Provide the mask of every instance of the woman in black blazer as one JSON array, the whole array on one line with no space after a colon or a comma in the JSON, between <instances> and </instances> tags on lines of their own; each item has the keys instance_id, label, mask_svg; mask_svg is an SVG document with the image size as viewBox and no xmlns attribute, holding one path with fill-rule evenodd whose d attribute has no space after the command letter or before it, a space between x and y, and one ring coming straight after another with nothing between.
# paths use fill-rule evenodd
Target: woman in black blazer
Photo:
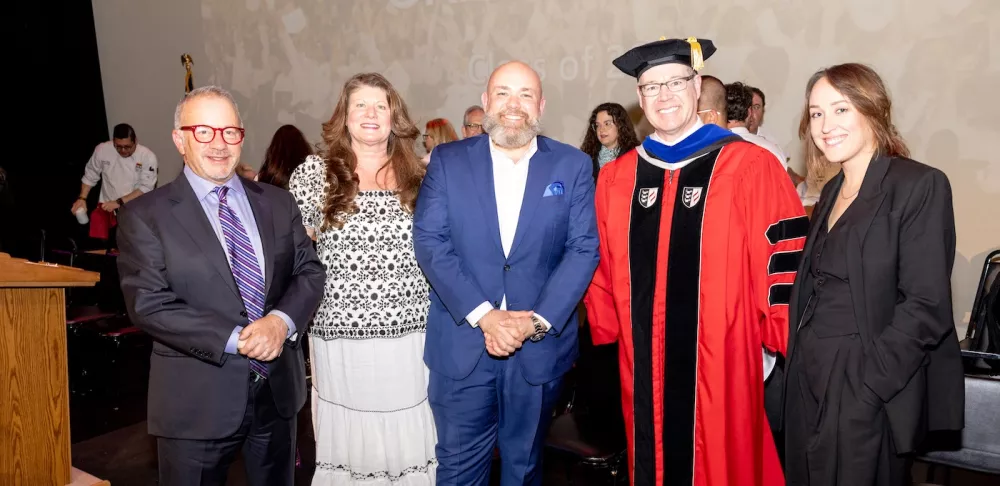
<instances>
[{"instance_id":1,"label":"woman in black blazer","mask_svg":"<svg viewBox=\"0 0 1000 486\"><path fill-rule=\"evenodd\" d=\"M866 485L908 486L911 456L929 430L957 430L963 426L964 384L960 353L953 323L950 281L955 251L955 232L951 190L943 172L907 158L908 150L891 121L891 103L881 79L871 68L858 64L842 64L818 72L809 80L800 133L807 147L807 156L842 166L843 171L826 185L817 205L791 297L784 417L786 436L786 473L788 486Z\"/></svg>"}]
</instances>

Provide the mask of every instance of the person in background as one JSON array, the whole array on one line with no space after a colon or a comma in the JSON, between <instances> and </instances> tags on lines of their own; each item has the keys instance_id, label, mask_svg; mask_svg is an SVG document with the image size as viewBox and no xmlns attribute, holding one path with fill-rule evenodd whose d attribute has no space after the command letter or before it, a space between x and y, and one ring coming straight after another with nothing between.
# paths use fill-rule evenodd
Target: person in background
<instances>
[{"instance_id":1,"label":"person in background","mask_svg":"<svg viewBox=\"0 0 1000 486\"><path fill-rule=\"evenodd\" d=\"M160 486L224 485L232 464L241 450L247 479L251 486L293 486L296 418L306 399L306 384L300 339L323 295L325 273L301 224L302 219L293 197L286 191L235 176L245 134L236 104L228 90L208 85L189 92L175 108L173 141L184 161L184 170L175 180L124 206L120 214L118 269L130 321L154 339L150 361L148 429L156 437Z\"/></svg>"},{"instance_id":2,"label":"person in background","mask_svg":"<svg viewBox=\"0 0 1000 486\"><path fill-rule=\"evenodd\" d=\"M427 122L423 136L423 144L427 154L423 157L422 162L426 165L430 160L432 150L439 144L455 141L458 139L455 131L450 122L443 118L437 118Z\"/></svg>"},{"instance_id":3,"label":"person in background","mask_svg":"<svg viewBox=\"0 0 1000 486\"><path fill-rule=\"evenodd\" d=\"M588 123L588 128L580 149L590 157L593 163L594 177L596 181L600 168L617 158L621 154L629 151L639 144L634 127L628 114L624 107L616 103L604 103L597 106L591 113Z\"/></svg>"},{"instance_id":4,"label":"person in background","mask_svg":"<svg viewBox=\"0 0 1000 486\"><path fill-rule=\"evenodd\" d=\"M115 126L112 132L112 140L97 145L92 156L86 165L78 197L71 207L71 212L76 213L87 208L87 198L91 190L98 182L102 183L98 205L90 215L90 236L94 238L110 240L111 230L116 224L114 212L126 203L154 189L157 179L157 157L146 147L137 143L136 133L130 125L123 123Z\"/></svg>"},{"instance_id":5,"label":"person in background","mask_svg":"<svg viewBox=\"0 0 1000 486\"><path fill-rule=\"evenodd\" d=\"M762 90L752 86L743 85L751 91L751 99L749 116L746 122L746 127L750 133L755 134L772 141L772 143L776 143L764 134L761 129L764 122L764 118L766 109L765 100L765 96Z\"/></svg>"},{"instance_id":6,"label":"person in background","mask_svg":"<svg viewBox=\"0 0 1000 486\"><path fill-rule=\"evenodd\" d=\"M327 272L326 292L310 331L317 460L313 486L339 485L428 486L435 484L435 425L428 399L428 371L423 362L430 289L414 257L413 214L425 168L413 150L418 132L398 91L379 73L356 74L345 83L331 117L322 127L324 149L296 168L288 186L301 208L304 225L316 236L318 252Z\"/></svg>"},{"instance_id":7,"label":"person in background","mask_svg":"<svg viewBox=\"0 0 1000 486\"><path fill-rule=\"evenodd\" d=\"M762 90L756 87L751 86L747 86L752 92L752 98L750 112L750 117L747 122L747 128L749 132L758 136L770 142L779 147L781 146L777 140L763 127L766 108L766 99ZM786 158L786 170L794 185L798 187L805 179L789 166Z\"/></svg>"},{"instance_id":8,"label":"person in background","mask_svg":"<svg viewBox=\"0 0 1000 486\"><path fill-rule=\"evenodd\" d=\"M775 144L750 132L747 126L751 119L753 92L744 84L739 81L726 85L726 100L728 123L728 130L740 136L745 140L768 150L781 165L782 169L787 171L787 159L783 151Z\"/></svg>"},{"instance_id":9,"label":"person in background","mask_svg":"<svg viewBox=\"0 0 1000 486\"><path fill-rule=\"evenodd\" d=\"M478 105L473 105L466 110L463 116L463 121L462 130L463 138L467 138L483 134L482 121L485 113L482 107Z\"/></svg>"},{"instance_id":10,"label":"person in background","mask_svg":"<svg viewBox=\"0 0 1000 486\"><path fill-rule=\"evenodd\" d=\"M266 152L265 157L257 176L257 181L273 185L287 190L289 186L289 180L295 169L305 161L307 157L313 154L313 149L301 131L295 126L286 124L280 127L274 134Z\"/></svg>"},{"instance_id":11,"label":"person in background","mask_svg":"<svg viewBox=\"0 0 1000 486\"><path fill-rule=\"evenodd\" d=\"M908 158L908 148L892 122L891 100L879 75L869 67L851 62L820 70L808 80L799 131L808 159L824 159L844 169L826 185L813 214L813 221L791 294L785 403L786 477L788 486L909 486L913 456L929 431L962 429L965 393L961 355L953 319L950 278L955 257L956 232L950 184L944 172Z\"/></svg>"},{"instance_id":12,"label":"person in background","mask_svg":"<svg viewBox=\"0 0 1000 486\"><path fill-rule=\"evenodd\" d=\"M703 123L715 125L724 129L728 129L726 90L725 85L717 78L713 76L703 75L702 80L701 96L698 101L698 114Z\"/></svg>"}]
</instances>

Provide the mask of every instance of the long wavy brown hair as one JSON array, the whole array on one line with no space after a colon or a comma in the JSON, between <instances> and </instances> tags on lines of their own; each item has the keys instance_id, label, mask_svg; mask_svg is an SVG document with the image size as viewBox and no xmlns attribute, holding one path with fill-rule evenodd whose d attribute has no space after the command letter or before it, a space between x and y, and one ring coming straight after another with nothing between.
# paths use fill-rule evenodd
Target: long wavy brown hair
<instances>
[{"instance_id":1,"label":"long wavy brown hair","mask_svg":"<svg viewBox=\"0 0 1000 486\"><path fill-rule=\"evenodd\" d=\"M799 128L799 136L805 148L804 160L808 171L807 185L813 177L812 182L821 184L827 182L816 178L826 179L840 170L840 165L829 162L812 139L810 131L809 97L816 83L824 78L856 108L865 118L874 136L877 155L909 157L910 152L903 139L892 122L891 113L891 100L882 79L872 68L858 63L846 63L819 70L809 79L805 92L805 101Z\"/></svg>"},{"instance_id":2,"label":"long wavy brown hair","mask_svg":"<svg viewBox=\"0 0 1000 486\"><path fill-rule=\"evenodd\" d=\"M602 145L597 135L595 127L597 116L600 112L607 112L614 122L618 131L618 154L622 155L639 145L639 141L633 124L627 112L623 106L617 103L602 103L593 110L588 121L587 131L579 149L590 156L592 160L595 180L599 171L598 156Z\"/></svg>"},{"instance_id":3,"label":"long wavy brown hair","mask_svg":"<svg viewBox=\"0 0 1000 486\"><path fill-rule=\"evenodd\" d=\"M396 183L394 190L402 207L410 213L414 211L417 194L426 170L415 153L414 144L420 132L411 120L406 106L399 94L385 77L377 73L362 73L355 75L346 82L330 119L322 127L323 148L321 152L326 164L326 180L328 187L323 210L324 218L320 231L333 227L341 228L348 217L358 211L355 200L358 193L359 179L356 173L357 159L352 148L352 138L347 128L348 102L351 95L362 86L381 89L386 93L390 110L391 130L388 140L386 164L378 170L378 174L389 169Z\"/></svg>"}]
</instances>

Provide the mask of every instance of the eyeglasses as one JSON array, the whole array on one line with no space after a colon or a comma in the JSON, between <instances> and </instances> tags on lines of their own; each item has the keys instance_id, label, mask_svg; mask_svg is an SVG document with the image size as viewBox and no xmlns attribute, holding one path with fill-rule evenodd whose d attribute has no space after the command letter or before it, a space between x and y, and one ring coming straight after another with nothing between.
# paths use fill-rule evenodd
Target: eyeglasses
<instances>
[{"instance_id":1,"label":"eyeglasses","mask_svg":"<svg viewBox=\"0 0 1000 486\"><path fill-rule=\"evenodd\" d=\"M119 151L126 151L126 152L135 148L135 144L127 145L123 145L113 144L115 149Z\"/></svg>"},{"instance_id":2,"label":"eyeglasses","mask_svg":"<svg viewBox=\"0 0 1000 486\"><path fill-rule=\"evenodd\" d=\"M211 143L215 138L217 132L221 132L223 141L229 145L237 145L243 141L245 134L245 129L237 127L229 127L217 128L205 125L180 126L179 130L190 131L193 135L196 141L200 143Z\"/></svg>"},{"instance_id":3,"label":"eyeglasses","mask_svg":"<svg viewBox=\"0 0 1000 486\"><path fill-rule=\"evenodd\" d=\"M711 109L707 109L705 110L701 110L696 112L696 114L712 113L716 113L721 115L721 112L719 112L716 110Z\"/></svg>"},{"instance_id":4,"label":"eyeglasses","mask_svg":"<svg viewBox=\"0 0 1000 486\"><path fill-rule=\"evenodd\" d=\"M680 78L676 78L660 83L650 83L639 85L639 90L644 97L654 97L660 94L661 86L666 86L669 91L674 92L682 91L687 88L689 83L697 74L693 74L689 76Z\"/></svg>"},{"instance_id":5,"label":"eyeglasses","mask_svg":"<svg viewBox=\"0 0 1000 486\"><path fill-rule=\"evenodd\" d=\"M601 123L596 123L596 122L592 125L591 126L592 129L596 131L600 129L602 127L606 128L610 128L615 126L615 124L613 120L606 120L605 122Z\"/></svg>"},{"instance_id":6,"label":"eyeglasses","mask_svg":"<svg viewBox=\"0 0 1000 486\"><path fill-rule=\"evenodd\" d=\"M469 129L472 130L480 131L482 130L482 126L481 124L473 123L469 123L464 125L464 127Z\"/></svg>"}]
</instances>

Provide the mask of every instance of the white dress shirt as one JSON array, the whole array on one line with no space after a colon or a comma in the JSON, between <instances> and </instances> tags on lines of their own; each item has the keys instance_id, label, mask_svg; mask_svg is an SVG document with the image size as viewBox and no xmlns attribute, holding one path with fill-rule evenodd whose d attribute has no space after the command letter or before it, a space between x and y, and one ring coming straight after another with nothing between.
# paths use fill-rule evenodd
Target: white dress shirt
<instances>
[{"instance_id":1,"label":"white dress shirt","mask_svg":"<svg viewBox=\"0 0 1000 486\"><path fill-rule=\"evenodd\" d=\"M782 165L783 169L787 170L788 165L788 161L786 156L782 149L776 144L768 140L761 136L752 133L745 127L734 127L729 130L740 136L745 140L766 149L774 155Z\"/></svg>"},{"instance_id":2,"label":"white dress shirt","mask_svg":"<svg viewBox=\"0 0 1000 486\"><path fill-rule=\"evenodd\" d=\"M153 152L143 145L136 144L135 150L130 157L121 157L110 140L97 145L92 156L86 166L82 182L92 187L103 179L99 202L115 201L139 188L144 194L150 191L155 187L157 179L157 160Z\"/></svg>"},{"instance_id":3,"label":"white dress shirt","mask_svg":"<svg viewBox=\"0 0 1000 486\"><path fill-rule=\"evenodd\" d=\"M530 160L537 151L537 137L531 140L529 148L519 161L514 161L497 148L490 139L490 153L492 161L494 182L494 190L497 208L501 242L505 257L508 257L514 240L527 182ZM474 327L478 327L478 323L493 307L489 301L485 301L467 315L466 320ZM535 314L547 329L551 329L551 324L541 315ZM506 311L506 298L505 294L499 307Z\"/></svg>"}]
</instances>

